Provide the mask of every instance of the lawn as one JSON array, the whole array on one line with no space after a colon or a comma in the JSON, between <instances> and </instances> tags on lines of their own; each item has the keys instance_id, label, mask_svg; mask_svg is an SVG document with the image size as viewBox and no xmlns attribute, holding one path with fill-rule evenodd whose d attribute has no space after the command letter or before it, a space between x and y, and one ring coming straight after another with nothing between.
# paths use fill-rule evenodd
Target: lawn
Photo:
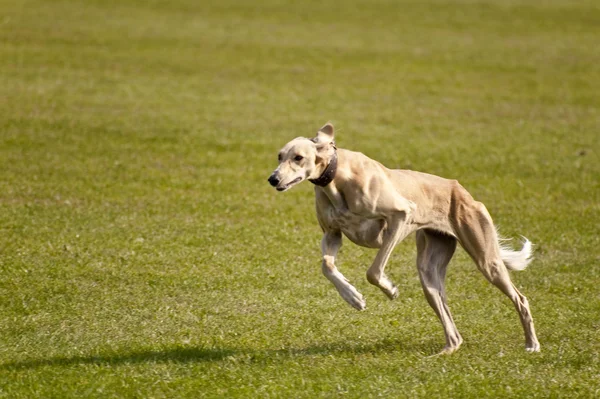
<instances>
[{"instance_id":1,"label":"lawn","mask_svg":"<svg viewBox=\"0 0 600 399\"><path fill-rule=\"evenodd\" d=\"M0 0L0 398L338 397L599 397L600 393L600 33L600 5L595 1L546 0L308 1L134 1ZM364 278L375 252L344 241L339 267L367 299L367 310L359 313L346 304L320 272L320 230L315 216L313 188L307 183L279 194L265 181L276 165L278 148L296 136L311 136L328 120L337 126L337 146L360 151L392 168L408 168L457 179L479 200L484 202L505 236L525 235L536 244L536 259L526 271L511 273L516 286L529 298L542 349L538 354L525 353L521 325L510 301L484 279L461 249L449 267L447 286L450 306L465 343L455 355L432 357L445 345L441 325L423 297L415 265L414 237L395 249L387 269L401 291L398 300L390 301Z\"/></svg>"}]
</instances>

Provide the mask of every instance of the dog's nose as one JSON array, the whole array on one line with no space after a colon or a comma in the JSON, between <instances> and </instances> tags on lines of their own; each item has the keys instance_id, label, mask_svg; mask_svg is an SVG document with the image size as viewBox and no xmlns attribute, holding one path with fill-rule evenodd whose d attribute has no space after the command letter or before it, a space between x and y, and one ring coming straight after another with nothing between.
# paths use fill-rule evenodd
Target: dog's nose
<instances>
[{"instance_id":1,"label":"dog's nose","mask_svg":"<svg viewBox=\"0 0 600 399\"><path fill-rule=\"evenodd\" d=\"M268 178L268 182L274 187L278 185L280 183L280 179L278 178L273 174Z\"/></svg>"}]
</instances>

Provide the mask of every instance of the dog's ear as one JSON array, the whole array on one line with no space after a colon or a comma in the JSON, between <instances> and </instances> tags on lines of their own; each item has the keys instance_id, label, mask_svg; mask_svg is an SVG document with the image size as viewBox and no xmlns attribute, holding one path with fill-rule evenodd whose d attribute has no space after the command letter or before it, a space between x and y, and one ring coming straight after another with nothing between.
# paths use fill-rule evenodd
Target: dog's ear
<instances>
[{"instance_id":1,"label":"dog's ear","mask_svg":"<svg viewBox=\"0 0 600 399\"><path fill-rule=\"evenodd\" d=\"M317 143L322 144L326 144L330 143L334 141L334 126L329 122L320 128L314 141Z\"/></svg>"},{"instance_id":2,"label":"dog's ear","mask_svg":"<svg viewBox=\"0 0 600 399\"><path fill-rule=\"evenodd\" d=\"M335 151L334 130L334 126L329 122L319 129L316 137L312 140L316 145L317 151L316 160L316 164L325 163L327 159L331 156L331 152Z\"/></svg>"}]
</instances>

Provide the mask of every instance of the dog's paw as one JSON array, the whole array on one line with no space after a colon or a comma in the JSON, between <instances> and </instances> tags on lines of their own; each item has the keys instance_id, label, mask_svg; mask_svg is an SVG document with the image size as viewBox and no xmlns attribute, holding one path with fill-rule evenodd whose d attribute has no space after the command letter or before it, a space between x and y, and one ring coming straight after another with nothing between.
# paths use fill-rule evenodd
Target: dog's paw
<instances>
[{"instance_id":1,"label":"dog's paw","mask_svg":"<svg viewBox=\"0 0 600 399\"><path fill-rule=\"evenodd\" d=\"M428 356L430 358L434 358L440 356L445 356L450 355L458 350L458 347L451 347L447 346L443 348L442 351L436 354Z\"/></svg>"},{"instance_id":2,"label":"dog's paw","mask_svg":"<svg viewBox=\"0 0 600 399\"><path fill-rule=\"evenodd\" d=\"M536 352L540 352L540 346L539 342L533 342L535 343L526 344L526 351L531 353Z\"/></svg>"},{"instance_id":3,"label":"dog's paw","mask_svg":"<svg viewBox=\"0 0 600 399\"><path fill-rule=\"evenodd\" d=\"M357 310L360 311L364 311L366 308L366 302L362 296L359 298L353 298L352 301L348 301L349 304Z\"/></svg>"},{"instance_id":4,"label":"dog's paw","mask_svg":"<svg viewBox=\"0 0 600 399\"><path fill-rule=\"evenodd\" d=\"M399 292L398 288L394 285L392 283L392 288L388 290L383 290L383 291L390 300L394 300L395 299L399 296Z\"/></svg>"},{"instance_id":5,"label":"dog's paw","mask_svg":"<svg viewBox=\"0 0 600 399\"><path fill-rule=\"evenodd\" d=\"M360 311L365 310L366 306L366 302L362 294L356 290L352 285L351 285L340 291L342 298L349 304L356 309Z\"/></svg>"}]
</instances>

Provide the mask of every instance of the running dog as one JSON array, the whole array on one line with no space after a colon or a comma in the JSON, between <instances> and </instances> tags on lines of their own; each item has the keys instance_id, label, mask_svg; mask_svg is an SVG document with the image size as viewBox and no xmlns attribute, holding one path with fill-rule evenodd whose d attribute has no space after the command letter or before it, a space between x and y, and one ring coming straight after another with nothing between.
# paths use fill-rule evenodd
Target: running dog
<instances>
[{"instance_id":1,"label":"running dog","mask_svg":"<svg viewBox=\"0 0 600 399\"><path fill-rule=\"evenodd\" d=\"M444 284L447 266L459 242L486 278L511 299L518 313L524 330L526 350L533 353L540 350L528 301L517 289L511 281L508 270L522 270L531 262L532 245L526 238L521 251L514 251L502 245L492 220L485 206L475 200L457 181L411 170L391 170L361 153L337 148L334 141L334 127L329 122L319 130L316 137L311 139L299 137L289 142L280 150L278 158L279 164L267 181L282 193L305 180L315 184L317 218L324 234L321 242L323 274L336 288L344 300L358 310L364 310L366 305L363 297L338 270L335 264L337 253L342 244L342 234L357 245L379 249L374 261L366 272L367 281L381 289L388 298L395 299L398 295L398 289L385 275L384 270L393 249L403 239L416 230L417 265L421 283L427 300L440 320L445 333L446 345L441 353L448 354L458 350L463 340L455 325L447 304Z\"/></svg>"}]
</instances>

